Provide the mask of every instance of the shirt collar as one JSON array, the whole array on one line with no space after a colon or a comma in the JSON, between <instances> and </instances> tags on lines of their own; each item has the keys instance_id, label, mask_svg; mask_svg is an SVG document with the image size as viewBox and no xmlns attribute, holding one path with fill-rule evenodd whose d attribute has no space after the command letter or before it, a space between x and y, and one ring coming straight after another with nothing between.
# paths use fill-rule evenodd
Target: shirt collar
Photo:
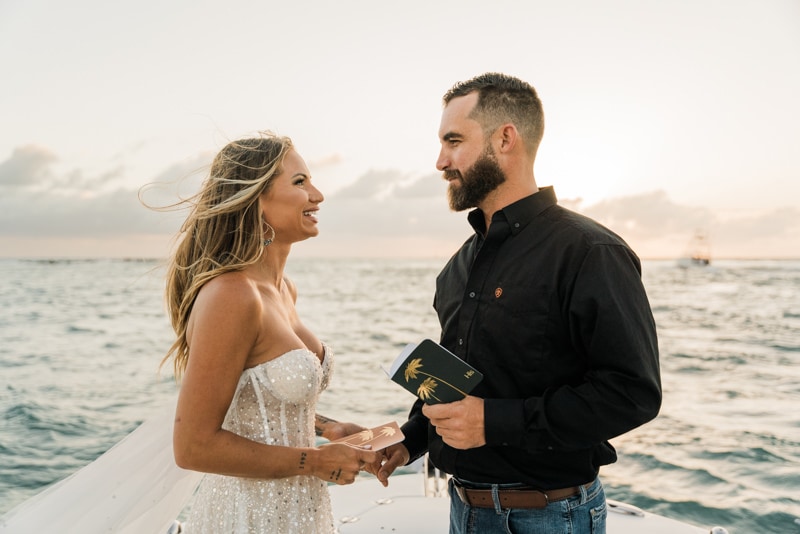
<instances>
[{"instance_id":1,"label":"shirt collar","mask_svg":"<svg viewBox=\"0 0 800 534\"><path fill-rule=\"evenodd\" d=\"M521 231L537 216L546 209L556 204L557 200L553 186L540 187L538 192L523 198L499 210L493 214L492 220L506 220L513 235L517 234ZM479 209L475 209L468 214L468 221L478 235L482 236L486 233L484 213Z\"/></svg>"}]
</instances>

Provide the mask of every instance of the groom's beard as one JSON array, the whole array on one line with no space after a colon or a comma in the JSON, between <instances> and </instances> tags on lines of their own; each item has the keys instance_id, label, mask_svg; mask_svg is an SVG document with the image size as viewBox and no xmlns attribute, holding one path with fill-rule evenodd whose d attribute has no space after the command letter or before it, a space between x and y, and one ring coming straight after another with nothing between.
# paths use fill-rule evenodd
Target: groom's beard
<instances>
[{"instance_id":1,"label":"groom's beard","mask_svg":"<svg viewBox=\"0 0 800 534\"><path fill-rule=\"evenodd\" d=\"M491 148L487 147L485 151L473 165L462 174L459 170L444 171L443 176L446 180L459 179L460 185L455 185L451 182L448 188L449 207L454 211L461 211L476 207L493 191L506 180L506 176L498 164Z\"/></svg>"}]
</instances>

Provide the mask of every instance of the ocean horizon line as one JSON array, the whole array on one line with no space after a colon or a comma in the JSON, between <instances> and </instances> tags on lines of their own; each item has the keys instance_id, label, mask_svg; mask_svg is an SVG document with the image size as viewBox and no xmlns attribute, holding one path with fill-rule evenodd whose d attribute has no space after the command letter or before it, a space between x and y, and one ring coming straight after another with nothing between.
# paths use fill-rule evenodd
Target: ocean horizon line
<instances>
[{"instance_id":1,"label":"ocean horizon line","mask_svg":"<svg viewBox=\"0 0 800 534\"><path fill-rule=\"evenodd\" d=\"M17 261L46 262L83 262L106 261L137 262L155 262L168 260L167 256L160 257L156 256L115 256L111 255L105 256L100 255L96 256L6 256L0 255L0 261L8 260ZM447 260L452 254L437 256L371 256L367 255L339 256L297 254L292 258L296 260L361 261L395 260L420 261ZM771 257L753 256L720 256L712 259L711 264L724 261L800 261L800 256ZM676 261L688 258L685 256L639 256L642 261Z\"/></svg>"}]
</instances>

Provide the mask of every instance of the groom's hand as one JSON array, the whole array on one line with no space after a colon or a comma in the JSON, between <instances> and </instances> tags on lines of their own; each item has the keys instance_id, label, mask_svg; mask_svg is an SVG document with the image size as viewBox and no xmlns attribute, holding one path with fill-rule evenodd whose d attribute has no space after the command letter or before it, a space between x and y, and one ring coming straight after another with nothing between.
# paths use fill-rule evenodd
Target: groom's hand
<instances>
[{"instance_id":1,"label":"groom's hand","mask_svg":"<svg viewBox=\"0 0 800 534\"><path fill-rule=\"evenodd\" d=\"M331 422L327 424L319 435L330 441L340 439L365 430L365 428L354 423L340 422Z\"/></svg>"},{"instance_id":2,"label":"groom's hand","mask_svg":"<svg viewBox=\"0 0 800 534\"><path fill-rule=\"evenodd\" d=\"M321 414L315 414L315 434L328 440L332 441L352 435L366 429L363 427L353 423L341 422L334 420Z\"/></svg>"},{"instance_id":3,"label":"groom's hand","mask_svg":"<svg viewBox=\"0 0 800 534\"><path fill-rule=\"evenodd\" d=\"M449 403L431 405L425 404L422 408L422 412L429 420L446 444L454 448L463 450L482 446L486 444L484 413L484 399L472 396L467 396L461 400Z\"/></svg>"},{"instance_id":4,"label":"groom's hand","mask_svg":"<svg viewBox=\"0 0 800 534\"><path fill-rule=\"evenodd\" d=\"M388 487L388 478L397 468L405 465L409 462L410 456L409 452L403 444L399 443L388 447L383 450L383 459L381 459L379 453L379 460L375 463L369 465L366 470L376 475L377 478L384 487Z\"/></svg>"}]
</instances>

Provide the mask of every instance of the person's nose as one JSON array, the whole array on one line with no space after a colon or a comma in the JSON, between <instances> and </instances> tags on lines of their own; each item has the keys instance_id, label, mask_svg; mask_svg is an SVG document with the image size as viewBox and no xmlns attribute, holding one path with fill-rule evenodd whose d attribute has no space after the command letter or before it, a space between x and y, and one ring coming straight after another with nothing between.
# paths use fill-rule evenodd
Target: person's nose
<instances>
[{"instance_id":1,"label":"person's nose","mask_svg":"<svg viewBox=\"0 0 800 534\"><path fill-rule=\"evenodd\" d=\"M321 191L312 185L309 197L310 201L318 204L324 201L324 196Z\"/></svg>"},{"instance_id":2,"label":"person's nose","mask_svg":"<svg viewBox=\"0 0 800 534\"><path fill-rule=\"evenodd\" d=\"M436 162L436 166L437 170L441 171L445 171L449 167L451 162L450 162L449 158L446 154L444 149L441 149L438 158Z\"/></svg>"}]
</instances>

